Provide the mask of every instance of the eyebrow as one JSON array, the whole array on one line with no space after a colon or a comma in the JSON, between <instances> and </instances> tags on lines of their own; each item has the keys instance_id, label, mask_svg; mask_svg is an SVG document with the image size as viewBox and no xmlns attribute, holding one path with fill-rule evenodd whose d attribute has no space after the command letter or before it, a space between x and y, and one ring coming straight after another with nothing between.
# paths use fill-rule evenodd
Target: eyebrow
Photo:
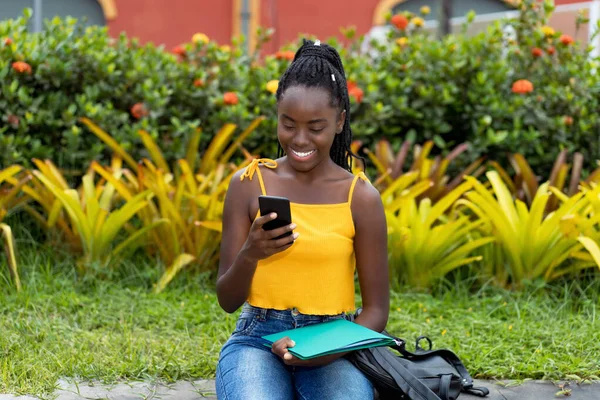
<instances>
[{"instance_id":1,"label":"eyebrow","mask_svg":"<svg viewBox=\"0 0 600 400\"><path fill-rule=\"evenodd\" d=\"M323 118L319 119L310 120L308 123L311 124L322 122L327 122L327 119ZM282 117L294 122L296 122L294 119L287 115L286 114L282 114Z\"/></svg>"}]
</instances>

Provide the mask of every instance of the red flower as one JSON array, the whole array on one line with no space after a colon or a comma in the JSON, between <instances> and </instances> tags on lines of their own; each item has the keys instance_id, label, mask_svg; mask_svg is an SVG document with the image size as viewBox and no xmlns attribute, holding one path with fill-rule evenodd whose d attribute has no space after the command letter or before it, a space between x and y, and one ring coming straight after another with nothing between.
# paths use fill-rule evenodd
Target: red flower
<instances>
[{"instance_id":1,"label":"red flower","mask_svg":"<svg viewBox=\"0 0 600 400\"><path fill-rule=\"evenodd\" d=\"M9 116L8 114L7 120L8 124L10 124L13 128L17 128L19 124L20 120L19 120L18 116L14 115L15 114L10 114Z\"/></svg>"},{"instance_id":2,"label":"red flower","mask_svg":"<svg viewBox=\"0 0 600 400\"><path fill-rule=\"evenodd\" d=\"M12 68L17 72L21 74L25 73L30 74L32 73L32 69L30 65L28 63L21 61L17 61L12 63Z\"/></svg>"},{"instance_id":3,"label":"red flower","mask_svg":"<svg viewBox=\"0 0 600 400\"><path fill-rule=\"evenodd\" d=\"M392 15L391 22L397 29L401 30L405 30L408 25L409 25L409 21L407 17L402 14L397 14L393 16Z\"/></svg>"},{"instance_id":4,"label":"red flower","mask_svg":"<svg viewBox=\"0 0 600 400\"><path fill-rule=\"evenodd\" d=\"M541 48L535 47L534 47L531 52L534 57L539 57L543 56L543 50Z\"/></svg>"},{"instance_id":5,"label":"red flower","mask_svg":"<svg viewBox=\"0 0 600 400\"><path fill-rule=\"evenodd\" d=\"M275 55L276 59L285 60L293 60L295 56L295 53L292 51L277 51Z\"/></svg>"},{"instance_id":6,"label":"red flower","mask_svg":"<svg viewBox=\"0 0 600 400\"><path fill-rule=\"evenodd\" d=\"M549 55L551 55L555 54L556 50L554 46L551 46L546 49L548 50L546 50Z\"/></svg>"},{"instance_id":7,"label":"red flower","mask_svg":"<svg viewBox=\"0 0 600 400\"><path fill-rule=\"evenodd\" d=\"M130 111L131 111L132 116L137 119L141 119L143 117L148 115L148 111L143 103L137 103L132 106Z\"/></svg>"},{"instance_id":8,"label":"red flower","mask_svg":"<svg viewBox=\"0 0 600 400\"><path fill-rule=\"evenodd\" d=\"M574 43L574 39L571 36L564 34L562 35L561 35L559 39L562 44L567 45Z\"/></svg>"},{"instance_id":9,"label":"red flower","mask_svg":"<svg viewBox=\"0 0 600 400\"><path fill-rule=\"evenodd\" d=\"M5 46L8 46L12 44L13 42L14 41L10 38L5 38L3 42Z\"/></svg>"},{"instance_id":10,"label":"red flower","mask_svg":"<svg viewBox=\"0 0 600 400\"><path fill-rule=\"evenodd\" d=\"M180 45L174 47L172 51L174 54L179 56L184 57L186 56L186 51L184 47Z\"/></svg>"},{"instance_id":11,"label":"red flower","mask_svg":"<svg viewBox=\"0 0 600 400\"><path fill-rule=\"evenodd\" d=\"M569 126L573 125L574 119L573 121L573 117L569 116L564 116L563 120L565 125Z\"/></svg>"},{"instance_id":12,"label":"red flower","mask_svg":"<svg viewBox=\"0 0 600 400\"><path fill-rule=\"evenodd\" d=\"M354 97L357 103L361 103L363 99L364 95L364 91L360 88L358 87L354 87L350 90L349 91L349 95L353 97Z\"/></svg>"},{"instance_id":13,"label":"red flower","mask_svg":"<svg viewBox=\"0 0 600 400\"><path fill-rule=\"evenodd\" d=\"M347 88L349 92L353 90L353 89L357 87L357 86L356 82L352 81L353 80L348 80L347 83Z\"/></svg>"},{"instance_id":14,"label":"red flower","mask_svg":"<svg viewBox=\"0 0 600 400\"><path fill-rule=\"evenodd\" d=\"M195 79L193 83L194 87L198 87L197 88L205 86L204 85L204 81L202 79L198 78L196 79Z\"/></svg>"},{"instance_id":15,"label":"red flower","mask_svg":"<svg viewBox=\"0 0 600 400\"><path fill-rule=\"evenodd\" d=\"M234 92L225 92L223 96L223 100L226 105L235 105L239 103L239 100L237 94Z\"/></svg>"},{"instance_id":16,"label":"red flower","mask_svg":"<svg viewBox=\"0 0 600 400\"><path fill-rule=\"evenodd\" d=\"M532 92L534 90L534 86L533 85L530 81L525 79L521 79L513 83L512 88L512 92L515 93L520 94L524 94Z\"/></svg>"}]
</instances>

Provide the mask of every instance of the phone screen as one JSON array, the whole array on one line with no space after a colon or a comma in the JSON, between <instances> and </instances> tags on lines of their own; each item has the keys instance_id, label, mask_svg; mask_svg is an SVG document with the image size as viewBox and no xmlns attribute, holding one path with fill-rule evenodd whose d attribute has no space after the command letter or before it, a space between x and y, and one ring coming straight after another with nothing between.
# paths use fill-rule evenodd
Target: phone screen
<instances>
[{"instance_id":1,"label":"phone screen","mask_svg":"<svg viewBox=\"0 0 600 400\"><path fill-rule=\"evenodd\" d=\"M263 225L263 230L271 230L291 224L291 216L290 203L287 198L275 196L259 196L259 207L261 216L274 212L277 214L277 219L270 221ZM273 239L277 239L291 235L291 230L282 235Z\"/></svg>"}]
</instances>

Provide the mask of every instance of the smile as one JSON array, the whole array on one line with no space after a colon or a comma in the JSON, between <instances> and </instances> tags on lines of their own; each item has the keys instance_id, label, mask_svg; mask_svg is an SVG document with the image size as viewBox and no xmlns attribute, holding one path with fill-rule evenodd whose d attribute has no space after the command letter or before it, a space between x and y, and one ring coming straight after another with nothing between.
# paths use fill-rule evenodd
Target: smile
<instances>
[{"instance_id":1,"label":"smile","mask_svg":"<svg viewBox=\"0 0 600 400\"><path fill-rule=\"evenodd\" d=\"M299 152L292 149L291 151L297 156L301 158L304 158L309 156L315 152L315 150L313 150L306 152Z\"/></svg>"}]
</instances>

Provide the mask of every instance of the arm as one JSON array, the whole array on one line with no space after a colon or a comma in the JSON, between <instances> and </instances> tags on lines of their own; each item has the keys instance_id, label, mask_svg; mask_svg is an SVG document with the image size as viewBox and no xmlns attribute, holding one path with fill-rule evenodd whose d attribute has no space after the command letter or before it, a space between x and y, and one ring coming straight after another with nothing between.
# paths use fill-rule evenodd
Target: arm
<instances>
[{"instance_id":1,"label":"arm","mask_svg":"<svg viewBox=\"0 0 600 400\"><path fill-rule=\"evenodd\" d=\"M253 186L239 180L243 170L234 174L227 191L223 213L223 227L220 254L219 268L216 287L219 304L225 311L231 313L236 311L246 300L248 296L252 280L258 261L288 248L293 244L293 240L297 239L297 234L276 240L270 240L294 228L294 224L270 231L264 231L261 225L275 218L273 214L259 217L252 222L250 214L250 199L257 195L253 192Z\"/></svg>"},{"instance_id":2,"label":"arm","mask_svg":"<svg viewBox=\"0 0 600 400\"><path fill-rule=\"evenodd\" d=\"M379 192L370 183L359 181L356 186L351 206L355 227L355 249L356 263L363 304L363 312L356 318L355 322L374 330L380 332L384 329L387 323L389 312L389 279L387 241L387 224L384 209Z\"/></svg>"}]
</instances>

